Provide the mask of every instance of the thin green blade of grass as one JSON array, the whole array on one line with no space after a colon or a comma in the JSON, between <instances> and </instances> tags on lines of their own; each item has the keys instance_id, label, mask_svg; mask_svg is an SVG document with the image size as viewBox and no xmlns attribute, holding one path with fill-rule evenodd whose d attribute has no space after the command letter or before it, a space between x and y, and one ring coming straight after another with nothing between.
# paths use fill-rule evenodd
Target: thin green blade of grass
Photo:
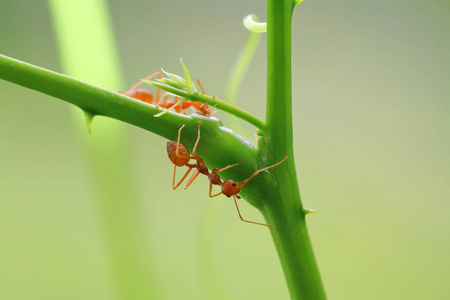
<instances>
[{"instance_id":1,"label":"thin green blade of grass","mask_svg":"<svg viewBox=\"0 0 450 300\"><path fill-rule=\"evenodd\" d=\"M72 109L72 113L75 124L78 125L82 147L86 147L88 154L86 158L90 173L88 177L93 187L95 203L103 229L99 230L104 233L106 243L105 248L113 273L113 283L120 299L135 299L155 296L158 292L150 271L148 258L152 256L146 241L148 235L143 228L143 217L139 202L139 194L133 180L135 176L130 157L129 140L124 126L114 120L103 118L97 118L92 125L93 134L87 138L87 133L79 110ZM68 0L64 1L48 0L63 68L66 73L89 82L117 90L122 84L118 55L106 2L102 0ZM146 256L146 261L140 260Z\"/></svg>"}]
</instances>

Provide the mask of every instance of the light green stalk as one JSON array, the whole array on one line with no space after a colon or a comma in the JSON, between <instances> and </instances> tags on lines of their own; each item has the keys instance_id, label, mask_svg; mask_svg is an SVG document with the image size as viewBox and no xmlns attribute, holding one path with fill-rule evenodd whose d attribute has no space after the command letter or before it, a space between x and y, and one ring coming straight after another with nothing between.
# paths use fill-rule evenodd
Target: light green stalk
<instances>
[{"instance_id":1,"label":"light green stalk","mask_svg":"<svg viewBox=\"0 0 450 300\"><path fill-rule=\"evenodd\" d=\"M148 234L145 228L136 185L133 180L134 176L127 134L123 125L113 120L101 118L95 121L94 133L86 138L87 133L78 110L72 109L72 115L79 130L82 146L87 148L86 162L90 173L88 177L91 184L96 211L102 225L100 231L110 267L113 284L118 294L118 299L138 299L158 295L158 289L152 274L157 272L149 262L153 254L147 243ZM106 1L100 0L48 0L63 69L66 73L81 79L114 89L123 86L118 54ZM86 111L86 122L92 122L93 115Z\"/></svg>"},{"instance_id":2,"label":"light green stalk","mask_svg":"<svg viewBox=\"0 0 450 300\"><path fill-rule=\"evenodd\" d=\"M234 64L228 80L226 91L226 101L233 105L236 105L238 91L243 81L245 75L257 49L260 43L261 37L261 32L249 31L247 39L245 44L238 57L238 58ZM230 124L233 129L239 131L237 132L242 132L242 128L236 118L229 118ZM252 17L250 14L247 18Z\"/></svg>"}]
</instances>

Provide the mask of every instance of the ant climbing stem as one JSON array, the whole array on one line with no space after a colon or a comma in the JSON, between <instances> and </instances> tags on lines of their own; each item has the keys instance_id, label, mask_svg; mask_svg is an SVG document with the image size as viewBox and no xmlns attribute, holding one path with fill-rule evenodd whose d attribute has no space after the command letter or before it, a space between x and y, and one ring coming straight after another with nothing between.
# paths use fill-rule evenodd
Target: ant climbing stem
<instances>
[{"instance_id":1,"label":"ant climbing stem","mask_svg":"<svg viewBox=\"0 0 450 300\"><path fill-rule=\"evenodd\" d=\"M243 219L238 206L236 198L241 200L241 198L238 194L241 190L249 181L260 173L264 171L279 165L287 159L287 155L279 162L275 164L261 169L256 171L247 179L239 183L231 179L219 183L222 188L220 193L213 195L211 195L212 187L212 182L210 185L210 197L215 197L221 194L223 194L228 197L233 196L234 201L241 221L254 224L266 226L271 230L271 226L261 223L250 221ZM221 169L213 168L211 172L216 174L224 171L230 168L240 164L240 163L233 165L231 165Z\"/></svg>"},{"instance_id":2,"label":"ant climbing stem","mask_svg":"<svg viewBox=\"0 0 450 300\"><path fill-rule=\"evenodd\" d=\"M128 96L142 101L150 104L155 105L156 103L156 108L160 107L166 109L174 107L176 113L185 114L183 109L191 108L193 112L197 112L205 116L210 116L211 114L209 105L194 101L181 101L183 97L177 97L173 100L169 100L170 93L166 92L166 91L161 94L161 90L158 86L156 94L156 99L151 92L145 89L140 88L138 87L144 83L144 81L149 80L157 76L158 76L158 80L162 78L162 71L156 71L146 77L135 84L125 93L119 92L120 94L124 94ZM204 91L200 84L199 84L202 90L204 95Z\"/></svg>"},{"instance_id":3,"label":"ant climbing stem","mask_svg":"<svg viewBox=\"0 0 450 300\"><path fill-rule=\"evenodd\" d=\"M213 180L210 180L210 185L209 196L211 197L215 197L220 195L224 193L222 191L214 195L212 195L212 192L213 184L223 186L224 183L221 180L218 174L216 173L219 173L229 169L235 166L237 166L243 164L242 160L241 162L231 165L228 166L221 169L213 168L211 174L211 178L213 178Z\"/></svg>"},{"instance_id":4,"label":"ant climbing stem","mask_svg":"<svg viewBox=\"0 0 450 300\"><path fill-rule=\"evenodd\" d=\"M158 86L156 94L156 99L153 94L153 93L145 89L139 88L138 87L143 84L145 80L149 80L157 76L158 76L158 80L162 78L162 71L156 71L151 74L147 76L132 86L127 92L123 93L119 92L120 93L153 105L156 104L156 108L169 108L173 106L178 101L179 97L175 98L175 102L169 99L170 94L165 91L161 94L161 90ZM183 113L183 109L177 106L174 110L178 113Z\"/></svg>"},{"instance_id":5,"label":"ant climbing stem","mask_svg":"<svg viewBox=\"0 0 450 300\"><path fill-rule=\"evenodd\" d=\"M242 164L243 162L230 165L220 169L214 168L210 172L203 159L196 154L196 150L200 139L200 129L201 123L199 120L198 125L198 135L191 155L188 149L180 143L181 131L183 129L184 125L178 130L178 135L177 142L167 142L167 151L170 159L174 165L173 189L178 188L180 184L184 181L193 168L197 169L191 177L184 188L187 189L200 174L205 174L210 182L209 195L211 197L215 197L223 194L228 197L233 196L234 201L241 221L253 224L265 226L271 229L271 226L261 223L245 220L241 214L236 200L241 198L238 194L241 190L249 181L262 172L279 165L287 159L287 156L277 163L267 167L255 171L250 177L239 183L231 179L227 180L223 182L220 178L218 174L231 168ZM175 183L176 167L187 166L188 170L176 186ZM212 191L213 185L220 185L222 191L212 196ZM196 163L192 164L188 162L192 159L196 159Z\"/></svg>"}]
</instances>

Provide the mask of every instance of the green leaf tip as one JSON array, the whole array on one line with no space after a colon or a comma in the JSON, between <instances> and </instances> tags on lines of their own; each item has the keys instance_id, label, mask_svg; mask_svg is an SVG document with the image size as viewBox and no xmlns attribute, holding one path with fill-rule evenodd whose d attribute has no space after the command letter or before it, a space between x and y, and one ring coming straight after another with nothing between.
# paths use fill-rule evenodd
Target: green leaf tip
<instances>
[{"instance_id":1,"label":"green leaf tip","mask_svg":"<svg viewBox=\"0 0 450 300\"><path fill-rule=\"evenodd\" d=\"M252 14L248 14L243 20L243 24L245 28L249 30L249 31L262 33L267 31L267 23L265 22L259 22L259 18L256 15ZM297 1L299 0L295 0ZM304 0L300 0L302 1Z\"/></svg>"},{"instance_id":2,"label":"green leaf tip","mask_svg":"<svg viewBox=\"0 0 450 300\"><path fill-rule=\"evenodd\" d=\"M294 7L298 5L299 4L305 0L294 0Z\"/></svg>"},{"instance_id":3,"label":"green leaf tip","mask_svg":"<svg viewBox=\"0 0 450 300\"><path fill-rule=\"evenodd\" d=\"M95 116L95 115L86 111L84 111L85 116L86 124L89 134L91 134L91 125L93 120Z\"/></svg>"},{"instance_id":4,"label":"green leaf tip","mask_svg":"<svg viewBox=\"0 0 450 300\"><path fill-rule=\"evenodd\" d=\"M303 206L303 211L305 215L307 215L313 213L318 213L318 211L316 210L304 207Z\"/></svg>"},{"instance_id":5,"label":"green leaf tip","mask_svg":"<svg viewBox=\"0 0 450 300\"><path fill-rule=\"evenodd\" d=\"M197 92L194 82L192 81L188 70L186 66L183 62L181 58L180 57L180 61L184 70L185 76L186 87L186 91L191 94L194 92Z\"/></svg>"},{"instance_id":6,"label":"green leaf tip","mask_svg":"<svg viewBox=\"0 0 450 300\"><path fill-rule=\"evenodd\" d=\"M184 90L187 90L187 84L185 79L175 74L170 73L166 72L162 69L161 69L163 73L167 75L170 78L166 78L158 79L158 81L166 84L173 87Z\"/></svg>"}]
</instances>

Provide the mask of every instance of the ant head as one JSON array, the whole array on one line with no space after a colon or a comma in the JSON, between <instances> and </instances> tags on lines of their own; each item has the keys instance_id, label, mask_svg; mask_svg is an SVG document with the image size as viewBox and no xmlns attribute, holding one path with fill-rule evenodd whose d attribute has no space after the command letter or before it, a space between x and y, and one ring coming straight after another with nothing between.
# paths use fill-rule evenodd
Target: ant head
<instances>
[{"instance_id":1,"label":"ant head","mask_svg":"<svg viewBox=\"0 0 450 300\"><path fill-rule=\"evenodd\" d=\"M230 197L239 193L241 189L241 185L235 181L230 179L231 180L226 180L223 184L222 188L222 192L225 196Z\"/></svg>"}]
</instances>

